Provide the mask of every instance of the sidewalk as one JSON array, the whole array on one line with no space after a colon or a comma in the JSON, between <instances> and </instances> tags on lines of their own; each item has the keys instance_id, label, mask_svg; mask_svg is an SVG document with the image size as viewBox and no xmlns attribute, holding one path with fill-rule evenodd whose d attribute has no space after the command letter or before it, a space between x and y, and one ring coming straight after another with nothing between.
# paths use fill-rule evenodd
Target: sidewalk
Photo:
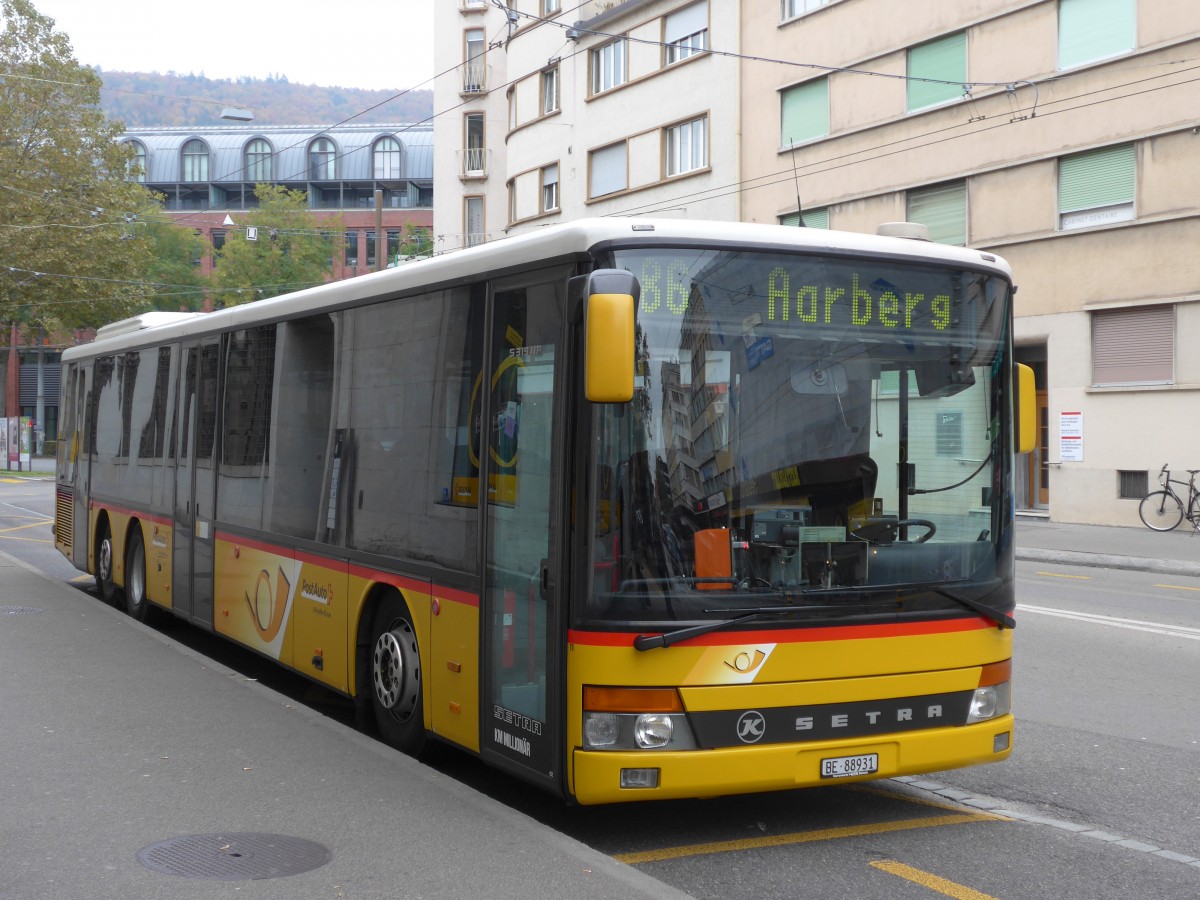
<instances>
[{"instance_id":1,"label":"sidewalk","mask_svg":"<svg viewBox=\"0 0 1200 900\"><path fill-rule=\"evenodd\" d=\"M569 897L626 900L685 896L667 885L554 830L162 636L128 617L0 552L0 787L5 799L0 826L0 898L19 900L89 900L93 898L330 898Z\"/></svg>"},{"instance_id":2,"label":"sidewalk","mask_svg":"<svg viewBox=\"0 0 1200 900\"><path fill-rule=\"evenodd\" d=\"M1169 532L1154 532L1138 523L1125 527L1056 523L1044 518L1017 513L1016 558L1021 560L1056 563L1066 565L1116 568L1183 576L1200 576L1200 534L1194 534L1190 525L1185 522L1176 530Z\"/></svg>"}]
</instances>

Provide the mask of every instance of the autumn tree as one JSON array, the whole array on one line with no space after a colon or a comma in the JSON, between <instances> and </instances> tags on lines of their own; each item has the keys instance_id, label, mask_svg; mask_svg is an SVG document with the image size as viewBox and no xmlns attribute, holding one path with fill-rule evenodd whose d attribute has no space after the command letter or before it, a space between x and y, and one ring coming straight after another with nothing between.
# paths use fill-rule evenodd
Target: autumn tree
<instances>
[{"instance_id":1,"label":"autumn tree","mask_svg":"<svg viewBox=\"0 0 1200 900\"><path fill-rule=\"evenodd\" d=\"M67 35L55 30L53 20L38 13L29 0L0 0L4 23L0 39L0 323L20 322L49 328L95 326L123 317L146 305L145 276L152 259L152 239L136 224L157 213L150 193L127 177L131 153L117 141L122 126L107 120L99 107L101 82L94 72L76 61Z\"/></svg>"},{"instance_id":2,"label":"autumn tree","mask_svg":"<svg viewBox=\"0 0 1200 900\"><path fill-rule=\"evenodd\" d=\"M280 185L258 184L254 191L258 206L237 215L236 229L229 229L226 241L216 258L214 298L219 305L229 306L274 296L323 283L332 277L332 256L335 238L339 238L342 230L340 219L320 220L309 209L305 191L290 190Z\"/></svg>"}]
</instances>

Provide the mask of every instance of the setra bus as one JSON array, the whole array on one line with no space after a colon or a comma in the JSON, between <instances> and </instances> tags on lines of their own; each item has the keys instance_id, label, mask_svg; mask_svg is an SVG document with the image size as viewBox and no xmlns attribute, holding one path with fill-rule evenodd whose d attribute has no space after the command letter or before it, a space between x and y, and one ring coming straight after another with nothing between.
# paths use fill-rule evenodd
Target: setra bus
<instances>
[{"instance_id":1,"label":"setra bus","mask_svg":"<svg viewBox=\"0 0 1200 900\"><path fill-rule=\"evenodd\" d=\"M366 276L205 314L150 313L100 328L95 342L64 353L56 496L55 545L79 568L94 574L100 594L139 619L166 612L228 638L348 697L387 742L413 755L437 738L576 803L707 796L919 773L1003 759L1011 753L1014 409L1032 414L1031 372L1013 373L1011 270L989 253L917 240L761 225L608 218L578 221Z\"/></svg>"}]
</instances>

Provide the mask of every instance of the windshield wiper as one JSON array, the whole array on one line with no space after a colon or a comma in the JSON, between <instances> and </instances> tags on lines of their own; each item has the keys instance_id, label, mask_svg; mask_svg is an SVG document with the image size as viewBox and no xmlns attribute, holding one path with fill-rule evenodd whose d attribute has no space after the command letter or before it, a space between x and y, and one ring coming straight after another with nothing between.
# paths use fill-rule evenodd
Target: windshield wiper
<instances>
[{"instance_id":1,"label":"windshield wiper","mask_svg":"<svg viewBox=\"0 0 1200 900\"><path fill-rule=\"evenodd\" d=\"M797 612L807 612L819 610L844 610L845 606L800 606L764 607L739 611L743 614L732 617L683 628L657 635L641 634L634 638L633 645L635 649L641 651L669 646L690 638L717 631L768 616ZM705 612L714 612L717 610L705 610Z\"/></svg>"},{"instance_id":2,"label":"windshield wiper","mask_svg":"<svg viewBox=\"0 0 1200 900\"><path fill-rule=\"evenodd\" d=\"M975 612L992 621L1000 628L1015 629L1016 623L1015 619L1009 614L973 599L942 588L930 587L926 589L933 593L951 600Z\"/></svg>"}]
</instances>

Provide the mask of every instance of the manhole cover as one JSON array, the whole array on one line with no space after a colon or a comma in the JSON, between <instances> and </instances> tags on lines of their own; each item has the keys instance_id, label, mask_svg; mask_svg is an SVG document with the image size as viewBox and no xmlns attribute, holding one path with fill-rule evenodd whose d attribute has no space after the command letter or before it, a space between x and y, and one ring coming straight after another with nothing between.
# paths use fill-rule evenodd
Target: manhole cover
<instances>
[{"instance_id":1,"label":"manhole cover","mask_svg":"<svg viewBox=\"0 0 1200 900\"><path fill-rule=\"evenodd\" d=\"M15 606L0 606L0 615L40 614L44 611L38 608Z\"/></svg>"},{"instance_id":2,"label":"manhole cover","mask_svg":"<svg viewBox=\"0 0 1200 900\"><path fill-rule=\"evenodd\" d=\"M142 865L160 873L192 878L218 880L256 880L289 876L309 871L324 865L330 858L330 851L322 845L304 839L275 834L251 833L223 833L182 836L150 845L138 851L137 858Z\"/></svg>"}]
</instances>

